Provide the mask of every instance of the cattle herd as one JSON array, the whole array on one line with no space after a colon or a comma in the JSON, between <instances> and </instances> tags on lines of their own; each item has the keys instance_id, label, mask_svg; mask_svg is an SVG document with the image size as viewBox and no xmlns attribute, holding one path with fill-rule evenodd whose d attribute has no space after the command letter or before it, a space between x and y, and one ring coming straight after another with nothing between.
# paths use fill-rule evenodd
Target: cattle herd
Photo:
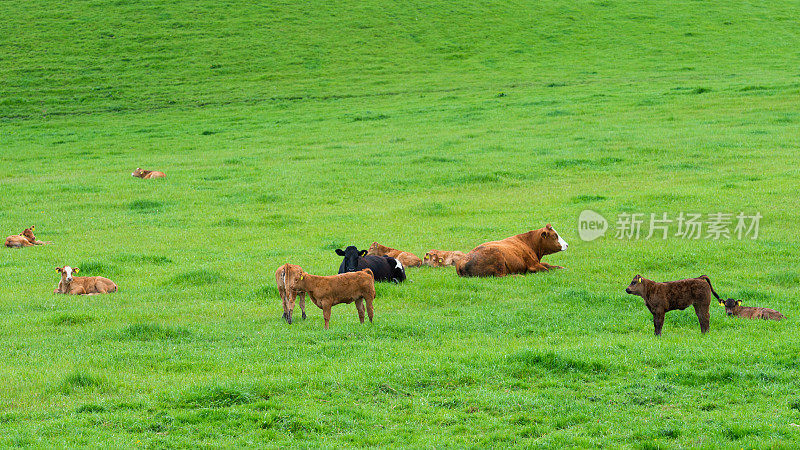
<instances>
[{"instance_id":1,"label":"cattle herd","mask_svg":"<svg viewBox=\"0 0 800 450\"><path fill-rule=\"evenodd\" d=\"M361 324L367 314L371 322L374 316L375 282L403 283L406 279L406 267L438 267L455 266L456 273L462 277L500 277L564 268L541 262L544 256L566 250L568 245L548 223L539 229L479 245L469 252L429 250L422 259L410 252L395 249L373 242L367 250L359 250L355 245L334 251L343 259L336 275L322 276L307 273L298 265L284 264L275 271L276 281L283 306L283 320L291 324L296 299L302 311L302 318L306 319L305 294L323 311L324 328L328 330L332 306L343 303L347 304L355 302ZM683 310L693 305L702 333L706 333L710 325L710 304L714 298L725 308L727 315L757 319L781 320L785 317L777 311L766 308L741 306L741 300L729 299L723 300L714 290L707 276L667 282L656 282L636 275L625 291L629 294L641 296L653 317L655 335L661 334L665 313L672 310ZM64 266L55 268L62 277L54 294L91 295L117 292L117 285L109 279L97 276L89 277L72 276L80 271L77 267ZM20 248L53 243L37 240L33 225L18 235L7 236L5 246L9 248ZM162 172L137 169L131 175L142 179L162 178L167 176Z\"/></svg>"}]
</instances>

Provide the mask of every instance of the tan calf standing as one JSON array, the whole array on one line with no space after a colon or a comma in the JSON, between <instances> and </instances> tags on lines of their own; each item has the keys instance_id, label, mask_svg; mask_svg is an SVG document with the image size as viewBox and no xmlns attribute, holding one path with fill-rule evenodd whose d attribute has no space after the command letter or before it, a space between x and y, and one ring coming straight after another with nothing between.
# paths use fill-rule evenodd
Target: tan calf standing
<instances>
[{"instance_id":1,"label":"tan calf standing","mask_svg":"<svg viewBox=\"0 0 800 450\"><path fill-rule=\"evenodd\" d=\"M755 319L774 320L778 321L786 317L781 313L772 309L760 307L747 307L741 306L742 301L729 298L726 300L719 300L719 304L725 306L725 309L728 316L735 316L743 318Z\"/></svg>"},{"instance_id":2,"label":"tan calf standing","mask_svg":"<svg viewBox=\"0 0 800 450\"><path fill-rule=\"evenodd\" d=\"M154 171L144 170L138 167L131 175L135 177L146 179L158 178L162 178L166 176L165 173L158 171Z\"/></svg>"},{"instance_id":3,"label":"tan calf standing","mask_svg":"<svg viewBox=\"0 0 800 450\"><path fill-rule=\"evenodd\" d=\"M433 267L455 266L457 262L465 258L466 254L460 251L451 251L431 250L425 253L423 260L423 265L427 265Z\"/></svg>"},{"instance_id":4,"label":"tan calf standing","mask_svg":"<svg viewBox=\"0 0 800 450\"><path fill-rule=\"evenodd\" d=\"M277 269L275 275L277 284L283 305L284 312L283 317L288 324L292 324L292 315L295 303L295 297L298 298L300 307L302 312L302 318L306 320L305 301L305 292L296 290L293 283L297 275L302 274L303 270L300 266L291 264L284 264Z\"/></svg>"},{"instance_id":5,"label":"tan calf standing","mask_svg":"<svg viewBox=\"0 0 800 450\"><path fill-rule=\"evenodd\" d=\"M342 303L348 304L355 301L361 323L364 324L364 301L366 301L366 311L371 323L373 319L373 303L375 296L374 277L371 269L365 269L357 272L349 272L331 276L321 276L313 275L303 272L291 274L292 280L287 279L286 285L293 285L296 290L307 292L314 304L323 310L324 322L324 328L328 330L332 306Z\"/></svg>"},{"instance_id":6,"label":"tan calf standing","mask_svg":"<svg viewBox=\"0 0 800 450\"><path fill-rule=\"evenodd\" d=\"M100 276L88 277L73 277L73 273L79 273L79 268L72 268L69 266L55 268L61 275L61 280L54 294L89 295L112 293L117 291L117 285L109 279Z\"/></svg>"},{"instance_id":7,"label":"tan calf standing","mask_svg":"<svg viewBox=\"0 0 800 450\"><path fill-rule=\"evenodd\" d=\"M374 241L369 248L367 255L386 256L392 257L400 261L405 267L420 267L423 263L421 259L412 253L399 250L384 246Z\"/></svg>"}]
</instances>

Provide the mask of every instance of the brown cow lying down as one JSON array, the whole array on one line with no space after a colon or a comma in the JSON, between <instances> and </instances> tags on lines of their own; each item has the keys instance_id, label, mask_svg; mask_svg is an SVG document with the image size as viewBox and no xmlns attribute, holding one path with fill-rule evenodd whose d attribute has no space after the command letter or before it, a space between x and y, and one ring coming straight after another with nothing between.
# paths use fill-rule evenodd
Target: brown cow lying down
<instances>
[{"instance_id":1,"label":"brown cow lying down","mask_svg":"<svg viewBox=\"0 0 800 450\"><path fill-rule=\"evenodd\" d=\"M492 276L501 277L505 275L544 271L564 267L554 266L541 262L543 256L566 250L568 245L548 223L545 227L514 236L498 241L487 242L475 248L455 264L458 275L463 277L474 276L481 277Z\"/></svg>"},{"instance_id":2,"label":"brown cow lying down","mask_svg":"<svg viewBox=\"0 0 800 450\"><path fill-rule=\"evenodd\" d=\"M131 175L135 177L146 179L158 178L162 178L166 176L164 172L144 170L138 167Z\"/></svg>"},{"instance_id":3,"label":"brown cow lying down","mask_svg":"<svg viewBox=\"0 0 800 450\"><path fill-rule=\"evenodd\" d=\"M306 320L305 303L305 292L296 290L293 284L287 285L287 282L294 283L295 275L304 272L300 266L291 264L284 264L277 269L275 275L276 281L283 304L284 313L283 317L288 324L292 324L292 315L295 303L295 297L298 297L303 319Z\"/></svg>"},{"instance_id":4,"label":"brown cow lying down","mask_svg":"<svg viewBox=\"0 0 800 450\"><path fill-rule=\"evenodd\" d=\"M644 298L647 307L653 316L655 335L660 337L663 324L665 313L672 310L683 310L692 305L699 320L702 334L709 330L710 313L709 308L712 297L720 298L713 289L709 278L705 275L695 278L666 282L656 282L636 275L631 283L626 289L626 293L640 296Z\"/></svg>"},{"instance_id":5,"label":"brown cow lying down","mask_svg":"<svg viewBox=\"0 0 800 450\"><path fill-rule=\"evenodd\" d=\"M46 242L37 240L33 233L35 226L31 226L30 228L25 229L22 233L18 235L14 235L7 237L5 241L5 245L10 248L17 248L29 246L51 244L53 243L48 241Z\"/></svg>"},{"instance_id":6,"label":"brown cow lying down","mask_svg":"<svg viewBox=\"0 0 800 450\"><path fill-rule=\"evenodd\" d=\"M307 292L314 304L322 309L325 323L323 328L328 329L332 306L342 303L348 304L355 301L361 323L364 324L364 300L366 300L366 310L371 323L373 319L373 301L375 297L374 277L371 269L364 269L357 272L349 272L331 276L317 276L303 272L291 274L292 280L287 279L287 285L293 285L296 290Z\"/></svg>"},{"instance_id":7,"label":"brown cow lying down","mask_svg":"<svg viewBox=\"0 0 800 450\"><path fill-rule=\"evenodd\" d=\"M460 260L466 257L466 254L460 251L451 251L431 250L425 253L423 260L423 265L434 267L454 266Z\"/></svg>"},{"instance_id":8,"label":"brown cow lying down","mask_svg":"<svg viewBox=\"0 0 800 450\"><path fill-rule=\"evenodd\" d=\"M778 320L785 318L785 316L776 310L760 307L745 307L741 306L742 301L730 298L726 300L719 300L720 305L725 306L725 309L728 316L734 316L751 319Z\"/></svg>"},{"instance_id":9,"label":"brown cow lying down","mask_svg":"<svg viewBox=\"0 0 800 450\"><path fill-rule=\"evenodd\" d=\"M78 273L80 269L67 266L62 267L57 267L56 270L61 273L61 280L54 294L91 295L102 294L116 292L118 288L116 284L110 280L106 278L98 276L92 277L73 277L73 273Z\"/></svg>"},{"instance_id":10,"label":"brown cow lying down","mask_svg":"<svg viewBox=\"0 0 800 450\"><path fill-rule=\"evenodd\" d=\"M422 260L414 254L384 246L374 241L368 249L367 255L384 256L392 257L400 261L405 267L420 267L422 264Z\"/></svg>"}]
</instances>

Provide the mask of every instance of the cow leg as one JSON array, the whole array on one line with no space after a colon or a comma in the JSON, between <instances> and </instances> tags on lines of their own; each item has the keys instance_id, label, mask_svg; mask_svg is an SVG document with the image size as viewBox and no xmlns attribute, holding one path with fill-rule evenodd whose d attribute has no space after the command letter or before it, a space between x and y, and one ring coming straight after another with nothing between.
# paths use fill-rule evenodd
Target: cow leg
<instances>
[{"instance_id":1,"label":"cow leg","mask_svg":"<svg viewBox=\"0 0 800 450\"><path fill-rule=\"evenodd\" d=\"M709 329L710 325L710 319L709 304L699 304L695 303L694 306L695 312L698 318L700 325L701 333L707 333Z\"/></svg>"},{"instance_id":2,"label":"cow leg","mask_svg":"<svg viewBox=\"0 0 800 450\"><path fill-rule=\"evenodd\" d=\"M539 263L542 265L547 269L549 270L556 269L563 269L564 267L562 266L552 265L545 263Z\"/></svg>"},{"instance_id":3,"label":"cow leg","mask_svg":"<svg viewBox=\"0 0 800 450\"><path fill-rule=\"evenodd\" d=\"M535 272L546 271L550 270L546 266L539 262L536 262L528 266L527 270L529 271L527 272Z\"/></svg>"},{"instance_id":4,"label":"cow leg","mask_svg":"<svg viewBox=\"0 0 800 450\"><path fill-rule=\"evenodd\" d=\"M661 333L663 325L665 313L662 311L655 311L651 314L653 314L654 327L654 331L656 336L661 336Z\"/></svg>"},{"instance_id":5,"label":"cow leg","mask_svg":"<svg viewBox=\"0 0 800 450\"><path fill-rule=\"evenodd\" d=\"M323 307L324 327L326 330L329 329L329 322L331 314L331 307L330 305L326 305Z\"/></svg>"},{"instance_id":6,"label":"cow leg","mask_svg":"<svg viewBox=\"0 0 800 450\"><path fill-rule=\"evenodd\" d=\"M357 299L355 302L358 313L360 322L362 324L364 323L365 313L364 303L362 298Z\"/></svg>"}]
</instances>

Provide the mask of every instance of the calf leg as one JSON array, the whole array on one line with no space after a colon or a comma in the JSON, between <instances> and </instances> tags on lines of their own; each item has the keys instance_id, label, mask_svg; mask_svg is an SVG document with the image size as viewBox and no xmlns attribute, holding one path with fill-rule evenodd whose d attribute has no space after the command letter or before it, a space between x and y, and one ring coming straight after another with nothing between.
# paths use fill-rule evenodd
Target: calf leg
<instances>
[{"instance_id":1,"label":"calf leg","mask_svg":"<svg viewBox=\"0 0 800 450\"><path fill-rule=\"evenodd\" d=\"M374 310L373 306L374 294L371 295L366 297L365 296L366 304L366 308L368 317L371 323L373 322L373 318Z\"/></svg>"},{"instance_id":2,"label":"calf leg","mask_svg":"<svg viewBox=\"0 0 800 450\"><path fill-rule=\"evenodd\" d=\"M329 322L331 314L331 305L326 305L323 307L324 327L326 330L329 329Z\"/></svg>"},{"instance_id":3,"label":"calf leg","mask_svg":"<svg viewBox=\"0 0 800 450\"><path fill-rule=\"evenodd\" d=\"M279 286L279 290L280 296L282 300L282 305L284 312L282 318L288 322L288 311L287 298L286 291L284 287Z\"/></svg>"},{"instance_id":4,"label":"calf leg","mask_svg":"<svg viewBox=\"0 0 800 450\"><path fill-rule=\"evenodd\" d=\"M710 319L709 304L694 304L694 308L700 324L701 333L707 333L709 329L710 325Z\"/></svg>"},{"instance_id":5,"label":"calf leg","mask_svg":"<svg viewBox=\"0 0 800 450\"><path fill-rule=\"evenodd\" d=\"M360 323L364 324L365 312L363 299L359 298L361 299L359 299L355 301L360 321Z\"/></svg>"},{"instance_id":6,"label":"calf leg","mask_svg":"<svg viewBox=\"0 0 800 450\"><path fill-rule=\"evenodd\" d=\"M299 305L301 309L302 313L302 318L304 321L307 317L305 309L305 292L300 292L296 295L298 295L299 301Z\"/></svg>"},{"instance_id":7,"label":"calf leg","mask_svg":"<svg viewBox=\"0 0 800 450\"><path fill-rule=\"evenodd\" d=\"M654 331L656 336L661 336L661 333L663 325L665 313L662 311L652 311L653 316L654 326Z\"/></svg>"}]
</instances>

